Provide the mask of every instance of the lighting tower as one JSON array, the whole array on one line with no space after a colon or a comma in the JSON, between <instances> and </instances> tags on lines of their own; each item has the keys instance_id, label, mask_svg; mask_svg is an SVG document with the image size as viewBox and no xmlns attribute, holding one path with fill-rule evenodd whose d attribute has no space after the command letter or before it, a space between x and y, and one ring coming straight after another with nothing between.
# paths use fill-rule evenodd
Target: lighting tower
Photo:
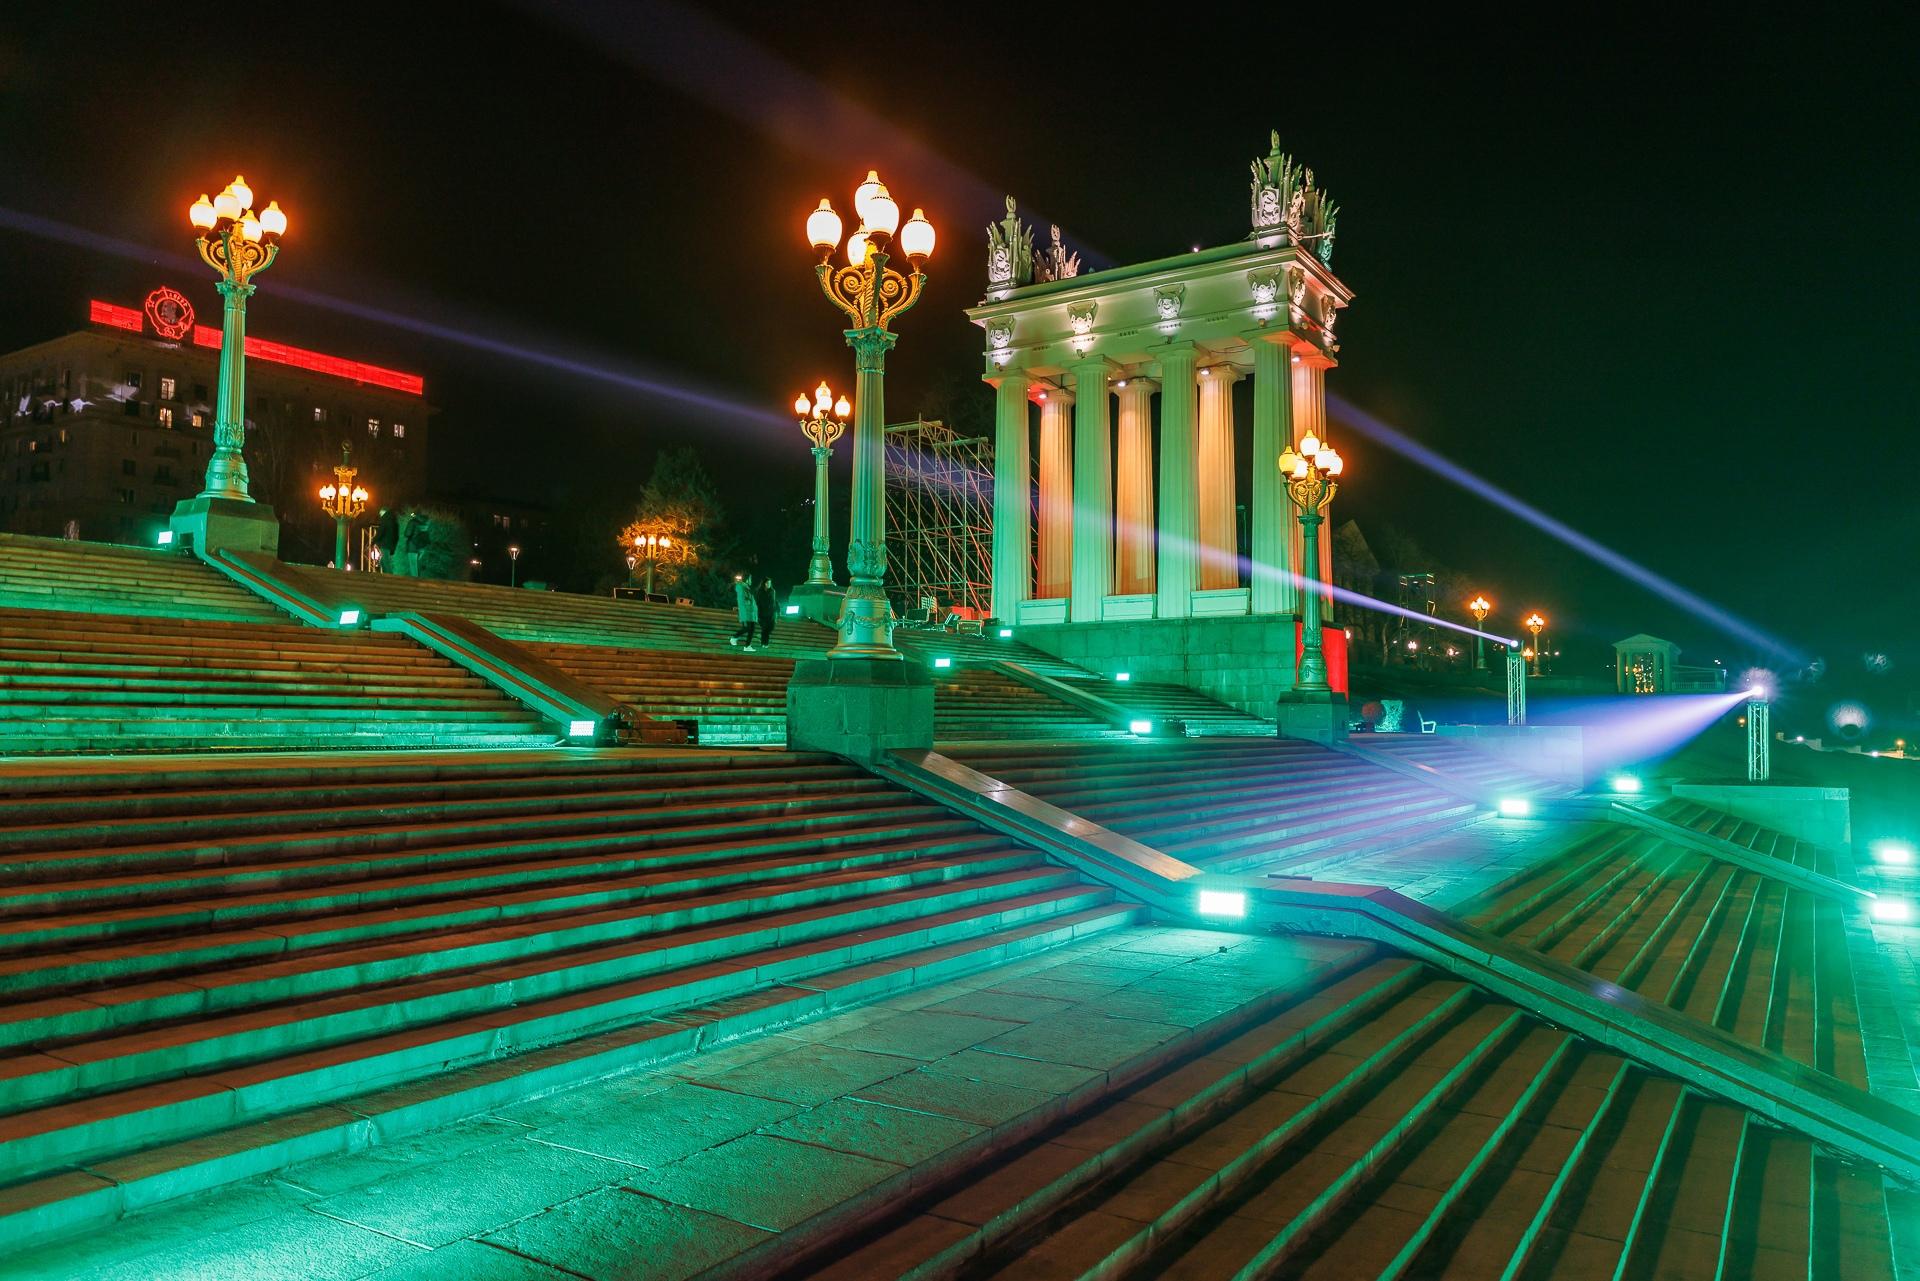
<instances>
[{"instance_id":1,"label":"lighting tower","mask_svg":"<svg viewBox=\"0 0 1920 1281\"><path fill-rule=\"evenodd\" d=\"M819 259L815 272L823 292L853 323L844 336L856 355L852 506L847 556L850 583L841 608L838 639L828 658L901 659L890 638L892 612L883 588L886 566L884 511L884 363L896 340L888 325L917 302L927 278L920 269L933 250L936 231L919 208L902 226L899 207L874 171L854 190L853 205L861 224L845 241L846 265L835 267L830 260L841 244L842 220L826 198L806 219L807 236ZM912 267L910 276L890 267L888 250L898 231L897 245Z\"/></svg>"},{"instance_id":2,"label":"lighting tower","mask_svg":"<svg viewBox=\"0 0 1920 1281\"><path fill-rule=\"evenodd\" d=\"M289 221L275 200L256 215L253 190L238 176L211 200L204 194L188 209L199 255L217 274L216 287L223 299L223 323L212 453L200 494L177 505L170 523L178 541L191 541L202 554L226 545L277 552L279 525L270 509L250 498L245 457L245 306L255 288L254 279L273 265Z\"/></svg>"},{"instance_id":3,"label":"lighting tower","mask_svg":"<svg viewBox=\"0 0 1920 1281\"><path fill-rule=\"evenodd\" d=\"M1310 434L1299 441L1299 453L1290 447L1277 460L1291 498L1298 508L1302 534L1303 596L1302 651L1294 689L1316 693L1330 691L1321 632L1321 593L1318 583L1318 532L1326 511L1338 489L1336 478L1343 473L1344 461L1335 449Z\"/></svg>"},{"instance_id":4,"label":"lighting tower","mask_svg":"<svg viewBox=\"0 0 1920 1281\"><path fill-rule=\"evenodd\" d=\"M1467 606L1475 618L1477 627L1483 630L1485 618L1492 608L1492 602L1483 595L1477 593ZM1476 636L1476 660L1475 665L1477 670L1485 670L1486 665L1484 636Z\"/></svg>"},{"instance_id":5,"label":"lighting tower","mask_svg":"<svg viewBox=\"0 0 1920 1281\"><path fill-rule=\"evenodd\" d=\"M1534 674L1540 674L1539 655L1540 651L1539 638L1540 633L1547 624L1547 619L1536 610L1529 613L1523 621L1523 624L1533 636L1532 656Z\"/></svg>"},{"instance_id":6,"label":"lighting tower","mask_svg":"<svg viewBox=\"0 0 1920 1281\"><path fill-rule=\"evenodd\" d=\"M350 568L347 557L348 523L363 513L369 498L369 490L355 483L357 469L350 464L350 444L342 442L342 461L333 468L335 480L321 487L318 492L323 512L332 517L336 522L335 566L343 570Z\"/></svg>"},{"instance_id":7,"label":"lighting tower","mask_svg":"<svg viewBox=\"0 0 1920 1281\"><path fill-rule=\"evenodd\" d=\"M1746 689L1749 699L1746 705L1747 753L1747 777L1750 782L1764 782L1770 780L1770 750L1772 738L1770 723L1770 703L1765 689L1757 684Z\"/></svg>"},{"instance_id":8,"label":"lighting tower","mask_svg":"<svg viewBox=\"0 0 1920 1281\"><path fill-rule=\"evenodd\" d=\"M832 455L832 446L844 432L852 406L844 395L835 400L827 382L822 381L815 390L811 402L804 394L796 398L793 405L803 434L811 443L815 467L815 497L811 557L807 584L822 588L834 586L828 519L829 495L829 461Z\"/></svg>"},{"instance_id":9,"label":"lighting tower","mask_svg":"<svg viewBox=\"0 0 1920 1281\"><path fill-rule=\"evenodd\" d=\"M1525 658L1517 644L1509 644L1505 655L1508 725L1524 725L1526 721L1526 684L1527 672Z\"/></svg>"}]
</instances>

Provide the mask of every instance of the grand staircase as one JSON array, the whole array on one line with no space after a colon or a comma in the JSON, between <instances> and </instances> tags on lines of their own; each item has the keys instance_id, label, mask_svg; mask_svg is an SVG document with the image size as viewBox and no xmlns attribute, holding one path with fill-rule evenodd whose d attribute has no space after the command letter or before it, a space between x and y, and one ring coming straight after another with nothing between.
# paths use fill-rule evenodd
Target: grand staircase
<instances>
[{"instance_id":1,"label":"grand staircase","mask_svg":"<svg viewBox=\"0 0 1920 1281\"><path fill-rule=\"evenodd\" d=\"M1064 741L1130 737L1126 729L1112 726L1067 703L1019 683L1005 675L984 666L934 670L935 714L934 736L937 743L1026 739Z\"/></svg>"},{"instance_id":2,"label":"grand staircase","mask_svg":"<svg viewBox=\"0 0 1920 1281\"><path fill-rule=\"evenodd\" d=\"M793 670L793 659L731 651L723 644L712 654L697 654L681 650L528 642L523 647L580 681L655 718L689 722L695 726L694 741L703 746L785 746L786 737L785 691Z\"/></svg>"},{"instance_id":3,"label":"grand staircase","mask_svg":"<svg viewBox=\"0 0 1920 1281\"><path fill-rule=\"evenodd\" d=\"M828 758L768 754L523 752L217 768L7 775L0 868L0 1243L73 1230L139 1204L365 1143L368 1124L385 1137L726 1036L1130 922L1140 912L1072 873Z\"/></svg>"},{"instance_id":4,"label":"grand staircase","mask_svg":"<svg viewBox=\"0 0 1920 1281\"><path fill-rule=\"evenodd\" d=\"M286 622L286 616L185 553L0 533L0 608L50 610L238 622Z\"/></svg>"},{"instance_id":5,"label":"grand staircase","mask_svg":"<svg viewBox=\"0 0 1920 1281\"><path fill-rule=\"evenodd\" d=\"M1428 767L1447 777L1494 795L1509 797L1546 798L1575 795L1579 788L1499 759L1448 736L1432 734L1360 734L1348 740L1356 748L1381 752L1406 762Z\"/></svg>"},{"instance_id":6,"label":"grand staircase","mask_svg":"<svg viewBox=\"0 0 1920 1281\"><path fill-rule=\"evenodd\" d=\"M1084 818L1211 871L1307 876L1336 866L1352 854L1372 854L1452 830L1483 812L1454 796L1375 765L1300 740L1219 740L1015 747L984 747L952 753L967 765Z\"/></svg>"}]
</instances>

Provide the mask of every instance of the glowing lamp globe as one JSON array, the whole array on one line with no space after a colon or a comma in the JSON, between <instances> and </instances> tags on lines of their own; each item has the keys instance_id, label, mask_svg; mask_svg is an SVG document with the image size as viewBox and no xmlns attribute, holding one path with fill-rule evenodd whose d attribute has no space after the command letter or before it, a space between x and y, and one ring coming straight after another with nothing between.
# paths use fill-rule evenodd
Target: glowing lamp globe
<instances>
[{"instance_id":1,"label":"glowing lamp globe","mask_svg":"<svg viewBox=\"0 0 1920 1281\"><path fill-rule=\"evenodd\" d=\"M864 216L865 223L874 234L891 237L899 227L900 219L899 207L884 190L869 201L869 210Z\"/></svg>"},{"instance_id":2,"label":"glowing lamp globe","mask_svg":"<svg viewBox=\"0 0 1920 1281\"><path fill-rule=\"evenodd\" d=\"M935 230L926 218L922 209L915 207L912 216L900 231L900 248L911 260L918 261L930 257L935 244Z\"/></svg>"},{"instance_id":3,"label":"glowing lamp globe","mask_svg":"<svg viewBox=\"0 0 1920 1281\"><path fill-rule=\"evenodd\" d=\"M1290 448L1279 457L1278 464L1281 471L1290 475L1297 474L1300 464L1304 461L1300 455Z\"/></svg>"},{"instance_id":4,"label":"glowing lamp globe","mask_svg":"<svg viewBox=\"0 0 1920 1281\"><path fill-rule=\"evenodd\" d=\"M793 405L794 411L799 415L804 416L810 411L810 403L806 396L802 395L797 397Z\"/></svg>"},{"instance_id":5,"label":"glowing lamp globe","mask_svg":"<svg viewBox=\"0 0 1920 1281\"><path fill-rule=\"evenodd\" d=\"M369 496L369 492L365 487L357 486L352 490L352 498L355 503L365 503Z\"/></svg>"},{"instance_id":6,"label":"glowing lamp globe","mask_svg":"<svg viewBox=\"0 0 1920 1281\"><path fill-rule=\"evenodd\" d=\"M202 230L210 230L217 220L213 203L204 192L190 207L189 216L191 225Z\"/></svg>"},{"instance_id":7,"label":"glowing lamp globe","mask_svg":"<svg viewBox=\"0 0 1920 1281\"><path fill-rule=\"evenodd\" d=\"M258 242L262 236L262 225L249 209L240 220L240 230L244 239L250 242Z\"/></svg>"},{"instance_id":8,"label":"glowing lamp globe","mask_svg":"<svg viewBox=\"0 0 1920 1281\"><path fill-rule=\"evenodd\" d=\"M1325 467L1329 476L1340 476L1344 469L1344 459L1335 450L1328 450L1322 456L1325 460Z\"/></svg>"},{"instance_id":9,"label":"glowing lamp globe","mask_svg":"<svg viewBox=\"0 0 1920 1281\"><path fill-rule=\"evenodd\" d=\"M854 212L865 222L871 223L870 207L874 198L888 194L884 183L878 178L877 171L870 169L866 179L856 187L853 199Z\"/></svg>"},{"instance_id":10,"label":"glowing lamp globe","mask_svg":"<svg viewBox=\"0 0 1920 1281\"><path fill-rule=\"evenodd\" d=\"M851 404L846 396L842 395L836 401L833 408L833 412L837 418L844 419L848 417L851 411Z\"/></svg>"},{"instance_id":11,"label":"glowing lamp globe","mask_svg":"<svg viewBox=\"0 0 1920 1281\"><path fill-rule=\"evenodd\" d=\"M319 495L324 502L331 502L336 496L337 492L336 487L330 483L320 488Z\"/></svg>"},{"instance_id":12,"label":"glowing lamp globe","mask_svg":"<svg viewBox=\"0 0 1920 1281\"><path fill-rule=\"evenodd\" d=\"M808 216L806 225L809 241L813 248L823 254L830 254L841 241L842 221L827 199L823 198L818 208Z\"/></svg>"},{"instance_id":13,"label":"glowing lamp globe","mask_svg":"<svg viewBox=\"0 0 1920 1281\"><path fill-rule=\"evenodd\" d=\"M243 209L251 208L253 201L253 191L246 183L243 176L237 175L229 187Z\"/></svg>"},{"instance_id":14,"label":"glowing lamp globe","mask_svg":"<svg viewBox=\"0 0 1920 1281\"><path fill-rule=\"evenodd\" d=\"M814 397L813 408L815 413L823 415L829 410L833 398L829 385L823 381L814 391Z\"/></svg>"},{"instance_id":15,"label":"glowing lamp globe","mask_svg":"<svg viewBox=\"0 0 1920 1281\"><path fill-rule=\"evenodd\" d=\"M668 548L672 546L671 538L663 535L659 539L659 546L663 548Z\"/></svg>"},{"instance_id":16,"label":"glowing lamp globe","mask_svg":"<svg viewBox=\"0 0 1920 1281\"><path fill-rule=\"evenodd\" d=\"M238 218L244 207L230 186L214 197L213 206L217 220L232 220Z\"/></svg>"},{"instance_id":17,"label":"glowing lamp globe","mask_svg":"<svg viewBox=\"0 0 1920 1281\"><path fill-rule=\"evenodd\" d=\"M853 233L846 242L846 248L849 265L856 266L863 265L868 255L869 245L867 232L864 228Z\"/></svg>"},{"instance_id":18,"label":"glowing lamp globe","mask_svg":"<svg viewBox=\"0 0 1920 1281\"><path fill-rule=\"evenodd\" d=\"M264 233L275 237L283 235L287 229L288 223L287 217L277 204L277 201L272 201L258 217Z\"/></svg>"},{"instance_id":19,"label":"glowing lamp globe","mask_svg":"<svg viewBox=\"0 0 1920 1281\"><path fill-rule=\"evenodd\" d=\"M1299 453L1309 458L1317 454L1321 448L1321 443L1315 435L1309 433L1299 443Z\"/></svg>"}]
</instances>

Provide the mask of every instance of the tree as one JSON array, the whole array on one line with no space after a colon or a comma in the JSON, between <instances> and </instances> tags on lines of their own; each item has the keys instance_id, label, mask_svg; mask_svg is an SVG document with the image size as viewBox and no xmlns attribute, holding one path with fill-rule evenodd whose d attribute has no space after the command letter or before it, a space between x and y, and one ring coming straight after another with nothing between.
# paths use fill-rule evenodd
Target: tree
<instances>
[{"instance_id":1,"label":"tree","mask_svg":"<svg viewBox=\"0 0 1920 1281\"><path fill-rule=\"evenodd\" d=\"M472 556L472 542L463 520L450 510L436 506L416 505L408 509L408 514L425 520L426 545L419 551L415 577L447 580L467 578ZM405 527L405 515L401 524Z\"/></svg>"},{"instance_id":2,"label":"tree","mask_svg":"<svg viewBox=\"0 0 1920 1281\"><path fill-rule=\"evenodd\" d=\"M725 607L732 599L732 571L729 566L734 550L724 528L725 514L714 485L696 450L688 445L661 449L639 500L632 524L644 529L675 531L697 552L693 558L656 566L655 583L656 591L672 591L706 605Z\"/></svg>"}]
</instances>

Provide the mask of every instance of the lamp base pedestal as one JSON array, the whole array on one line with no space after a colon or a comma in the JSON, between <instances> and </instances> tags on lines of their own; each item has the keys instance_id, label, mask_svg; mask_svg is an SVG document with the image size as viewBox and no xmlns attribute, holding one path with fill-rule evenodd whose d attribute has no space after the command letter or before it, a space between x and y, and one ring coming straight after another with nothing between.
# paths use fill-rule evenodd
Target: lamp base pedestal
<instances>
[{"instance_id":1,"label":"lamp base pedestal","mask_svg":"<svg viewBox=\"0 0 1920 1281\"><path fill-rule=\"evenodd\" d=\"M1349 707L1347 696L1333 691L1308 691L1296 690L1280 696L1276 705L1279 736L1326 744L1345 739Z\"/></svg>"},{"instance_id":2,"label":"lamp base pedestal","mask_svg":"<svg viewBox=\"0 0 1920 1281\"><path fill-rule=\"evenodd\" d=\"M831 627L837 626L845 593L845 588L829 583L803 582L792 589L788 596L788 604L800 606L800 617Z\"/></svg>"},{"instance_id":3,"label":"lamp base pedestal","mask_svg":"<svg viewBox=\"0 0 1920 1281\"><path fill-rule=\"evenodd\" d=\"M221 549L262 552L277 556L281 526L271 507L263 503L202 495L178 502L169 520L175 544L189 546L202 555Z\"/></svg>"},{"instance_id":4,"label":"lamp base pedestal","mask_svg":"<svg viewBox=\"0 0 1920 1281\"><path fill-rule=\"evenodd\" d=\"M934 692L930 673L918 663L855 658L798 661L786 692L788 749L829 752L867 765L877 762L893 749L929 749L933 744Z\"/></svg>"}]
</instances>

